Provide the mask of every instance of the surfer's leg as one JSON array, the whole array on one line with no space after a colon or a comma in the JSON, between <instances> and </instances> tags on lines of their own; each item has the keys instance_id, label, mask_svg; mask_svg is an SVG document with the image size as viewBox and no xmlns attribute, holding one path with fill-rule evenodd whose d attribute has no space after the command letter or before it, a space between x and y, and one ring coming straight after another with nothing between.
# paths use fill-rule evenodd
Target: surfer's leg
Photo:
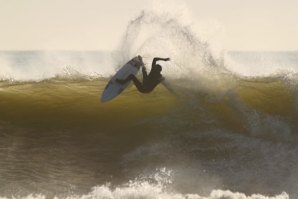
<instances>
[{"instance_id":1,"label":"surfer's leg","mask_svg":"<svg viewBox=\"0 0 298 199\"><path fill-rule=\"evenodd\" d=\"M126 79L122 80L120 79L116 79L117 83L124 84L130 81L133 81L134 85L136 86L139 91L143 93L147 91L146 90L143 85L135 76L131 74L132 75L129 75Z\"/></svg>"},{"instance_id":2,"label":"surfer's leg","mask_svg":"<svg viewBox=\"0 0 298 199\"><path fill-rule=\"evenodd\" d=\"M133 77L131 77L134 84L139 91L143 93L145 90L143 85L133 74Z\"/></svg>"}]
</instances>

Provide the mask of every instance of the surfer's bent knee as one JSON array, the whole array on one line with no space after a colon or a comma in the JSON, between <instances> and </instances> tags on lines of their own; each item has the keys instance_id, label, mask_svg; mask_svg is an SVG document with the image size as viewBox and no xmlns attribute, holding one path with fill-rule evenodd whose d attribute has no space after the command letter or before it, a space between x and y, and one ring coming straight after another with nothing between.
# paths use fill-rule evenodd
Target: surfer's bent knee
<instances>
[{"instance_id":1,"label":"surfer's bent knee","mask_svg":"<svg viewBox=\"0 0 298 199\"><path fill-rule=\"evenodd\" d=\"M143 90L143 84L133 75L129 75L129 79L131 79L132 80L134 84L141 93L142 91L140 90Z\"/></svg>"}]
</instances>

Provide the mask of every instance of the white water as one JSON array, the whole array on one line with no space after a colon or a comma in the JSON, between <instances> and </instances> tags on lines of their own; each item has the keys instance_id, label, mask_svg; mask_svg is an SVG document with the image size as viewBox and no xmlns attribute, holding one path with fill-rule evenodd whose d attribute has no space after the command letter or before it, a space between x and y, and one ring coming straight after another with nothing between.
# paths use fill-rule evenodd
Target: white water
<instances>
[{"instance_id":1,"label":"white water","mask_svg":"<svg viewBox=\"0 0 298 199\"><path fill-rule=\"evenodd\" d=\"M20 81L40 80L52 78L60 75L65 76L74 76L79 75L91 77L105 77L115 73L115 67L113 67L113 61L112 59L113 53L98 51L88 51L84 52L74 51L2 51L0 54L0 78L4 80L8 79Z\"/></svg>"},{"instance_id":2,"label":"white water","mask_svg":"<svg viewBox=\"0 0 298 199\"><path fill-rule=\"evenodd\" d=\"M144 181L144 177L131 181L121 186L114 187L108 183L107 184L93 187L90 192L82 195L72 194L67 195L63 196L55 196L54 199L60 199L64 198L69 199L91 199L95 198L100 199L289 199L288 193L282 192L281 194L274 196L267 196L259 194L246 195L246 194L235 192L228 190L213 190L210 194L206 196L202 196L198 194L194 193L180 193L170 189L168 187L172 182L171 178L172 176L172 171L162 168L155 173L147 177ZM0 197L0 199L16 198L33 199L43 199L48 198L44 195L36 193L33 193L27 196L22 196Z\"/></svg>"},{"instance_id":3,"label":"white water","mask_svg":"<svg viewBox=\"0 0 298 199\"><path fill-rule=\"evenodd\" d=\"M185 9L178 10L174 8L170 8L170 12L164 12L161 6L153 10L147 10L141 11L139 15L128 23L127 28L124 32L122 41L114 52L90 51L85 52L75 51L21 51L17 52L9 51L4 51L0 52L0 78L20 81L37 80L41 80L55 77L60 75L65 76L80 75L90 77L108 77L114 74L116 70L133 57L140 54L148 68L150 68L151 62L154 57L171 57L171 62L161 62L165 77L182 79L203 78L208 79L222 73L231 72L245 76L272 76L278 74L293 74L297 72L298 68L298 52L226 52L222 49L218 47L220 43L216 36L208 37L208 35L220 35L220 28L216 28L218 25L214 23L207 23L210 27L199 22L196 24Z\"/></svg>"}]
</instances>

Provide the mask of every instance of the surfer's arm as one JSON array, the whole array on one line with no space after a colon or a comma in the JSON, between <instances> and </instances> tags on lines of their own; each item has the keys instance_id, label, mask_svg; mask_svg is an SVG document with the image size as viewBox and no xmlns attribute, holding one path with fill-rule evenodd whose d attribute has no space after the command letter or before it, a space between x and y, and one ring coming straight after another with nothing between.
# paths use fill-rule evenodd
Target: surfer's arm
<instances>
[{"instance_id":1,"label":"surfer's arm","mask_svg":"<svg viewBox=\"0 0 298 199\"><path fill-rule=\"evenodd\" d=\"M162 58L156 57L153 59L152 66L156 65L156 62L159 61L170 61L170 58Z\"/></svg>"}]
</instances>

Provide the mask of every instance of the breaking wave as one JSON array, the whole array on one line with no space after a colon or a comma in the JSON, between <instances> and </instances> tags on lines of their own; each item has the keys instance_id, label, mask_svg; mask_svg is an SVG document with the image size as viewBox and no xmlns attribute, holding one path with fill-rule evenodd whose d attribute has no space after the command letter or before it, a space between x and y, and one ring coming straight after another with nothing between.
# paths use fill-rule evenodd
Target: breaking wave
<instances>
[{"instance_id":1,"label":"breaking wave","mask_svg":"<svg viewBox=\"0 0 298 199\"><path fill-rule=\"evenodd\" d=\"M216 54L207 40L203 39L191 24L178 15L146 10L129 23L118 50L113 53L91 52L0 52L1 79L0 88L0 136L0 157L6 162L0 168L0 193L6 198L18 198L16 189L26 189L20 198L45 198L51 196L58 198L177 198L216 199L286 199L297 196L298 163L297 154L298 111L297 70L298 56L294 53L269 54L280 59L270 59L266 53L244 54L226 53L220 50ZM114 100L104 104L100 103L100 96L111 75L128 60L138 54L142 55L148 68L153 57L172 57L172 62L162 63L166 83L157 87L151 94L139 94L133 85ZM169 168L153 173L153 177L138 178L129 182L144 171L151 171L161 167ZM258 69L266 56L267 70ZM274 69L270 68L271 63L275 63Z\"/></svg>"}]
</instances>

